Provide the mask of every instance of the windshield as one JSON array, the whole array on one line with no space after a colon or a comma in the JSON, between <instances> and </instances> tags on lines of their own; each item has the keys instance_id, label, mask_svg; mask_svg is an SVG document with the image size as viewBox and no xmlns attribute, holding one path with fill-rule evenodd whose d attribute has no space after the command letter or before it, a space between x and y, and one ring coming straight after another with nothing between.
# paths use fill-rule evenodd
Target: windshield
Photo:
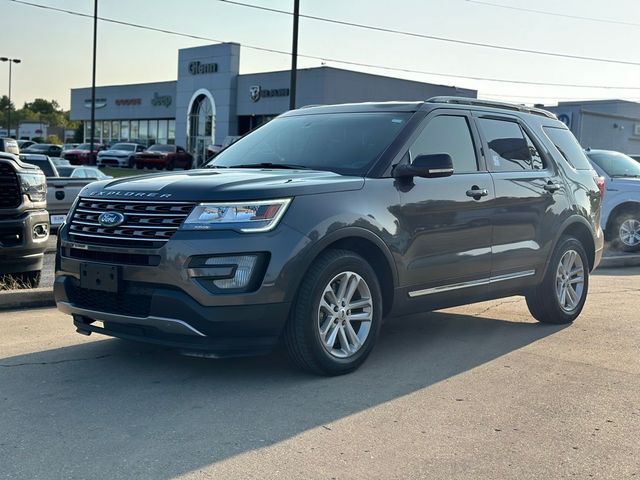
<instances>
[{"instance_id":1,"label":"windshield","mask_svg":"<svg viewBox=\"0 0 640 480\"><path fill-rule=\"evenodd\" d=\"M77 149L82 150L90 150L90 146L91 147L89 143L83 143L78 146ZM98 144L94 144L94 150L97 149Z\"/></svg>"},{"instance_id":2,"label":"windshield","mask_svg":"<svg viewBox=\"0 0 640 480\"><path fill-rule=\"evenodd\" d=\"M368 168L392 142L406 123L411 113L384 112L382 113L345 113L300 115L278 118L261 127L224 150L206 166L211 167L233 167L245 165L287 165L319 170L327 170L342 174L364 174Z\"/></svg>"},{"instance_id":3,"label":"windshield","mask_svg":"<svg viewBox=\"0 0 640 480\"><path fill-rule=\"evenodd\" d=\"M20 158L23 162L34 165L38 167L42 170L46 177L56 177L57 173L54 169L53 165L49 161L48 159L32 159Z\"/></svg>"},{"instance_id":4,"label":"windshield","mask_svg":"<svg viewBox=\"0 0 640 480\"><path fill-rule=\"evenodd\" d=\"M49 145L43 144L34 144L26 148L30 149L28 150L39 151L46 151L49 149Z\"/></svg>"},{"instance_id":5,"label":"windshield","mask_svg":"<svg viewBox=\"0 0 640 480\"><path fill-rule=\"evenodd\" d=\"M114 150L130 151L134 151L135 149L135 145L131 144L121 143L117 143L112 146L111 149Z\"/></svg>"},{"instance_id":6,"label":"windshield","mask_svg":"<svg viewBox=\"0 0 640 480\"><path fill-rule=\"evenodd\" d=\"M148 148L147 151L152 152L156 151L163 152L173 152L175 149L175 147L171 145L165 145L157 144Z\"/></svg>"},{"instance_id":7,"label":"windshield","mask_svg":"<svg viewBox=\"0 0 640 480\"><path fill-rule=\"evenodd\" d=\"M610 151L611 152L587 152L588 157L611 177L615 177L619 176L623 177L627 176L632 177L640 177L640 164L628 156L622 153Z\"/></svg>"}]
</instances>

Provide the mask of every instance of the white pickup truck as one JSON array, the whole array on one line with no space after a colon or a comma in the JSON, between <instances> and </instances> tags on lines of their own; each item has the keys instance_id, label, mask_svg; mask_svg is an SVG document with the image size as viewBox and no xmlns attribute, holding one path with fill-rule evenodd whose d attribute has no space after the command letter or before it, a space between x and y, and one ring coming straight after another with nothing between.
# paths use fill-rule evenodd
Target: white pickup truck
<instances>
[{"instance_id":1,"label":"white pickup truck","mask_svg":"<svg viewBox=\"0 0 640 480\"><path fill-rule=\"evenodd\" d=\"M22 162L38 166L42 170L46 177L47 183L47 207L50 217L50 230L55 233L64 222L67 214L82 188L90 183L100 179L110 178L95 168L87 167L80 167L66 166L57 167L51 159L45 155L33 154L23 154L19 156ZM88 178L87 174L80 176L72 175L76 172L66 171L71 169L76 170L82 170L80 169L95 171L95 176ZM62 171L63 175L61 175L58 169Z\"/></svg>"}]
</instances>

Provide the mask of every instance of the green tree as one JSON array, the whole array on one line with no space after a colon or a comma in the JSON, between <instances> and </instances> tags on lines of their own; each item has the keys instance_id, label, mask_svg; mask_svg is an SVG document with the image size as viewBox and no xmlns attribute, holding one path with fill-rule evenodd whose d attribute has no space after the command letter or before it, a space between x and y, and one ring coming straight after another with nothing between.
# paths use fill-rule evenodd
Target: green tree
<instances>
[{"instance_id":1,"label":"green tree","mask_svg":"<svg viewBox=\"0 0 640 480\"><path fill-rule=\"evenodd\" d=\"M28 109L36 113L45 114L51 114L61 111L60 106L57 101L53 100L49 101L41 98L36 98L32 103L25 102L23 109Z\"/></svg>"}]
</instances>

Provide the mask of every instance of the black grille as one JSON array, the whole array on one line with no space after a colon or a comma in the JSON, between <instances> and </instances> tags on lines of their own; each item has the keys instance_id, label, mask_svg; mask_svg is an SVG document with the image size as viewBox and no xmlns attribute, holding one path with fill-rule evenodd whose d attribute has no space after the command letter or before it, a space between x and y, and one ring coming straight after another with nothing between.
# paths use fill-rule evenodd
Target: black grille
<instances>
[{"instance_id":1,"label":"black grille","mask_svg":"<svg viewBox=\"0 0 640 480\"><path fill-rule=\"evenodd\" d=\"M121 200L93 199L81 198L77 205L70 222L69 233L74 240L93 244L119 246L147 248L157 248L161 246L175 233L194 207L194 203L178 202L141 202ZM115 227L104 227L99 222L99 216L105 212L118 212L123 214L125 218L123 223Z\"/></svg>"},{"instance_id":2,"label":"black grille","mask_svg":"<svg viewBox=\"0 0 640 480\"><path fill-rule=\"evenodd\" d=\"M115 293L86 289L71 285L68 289L69 300L74 305L78 307L96 311L128 316L145 318L149 315L151 300L151 295L146 295L123 293Z\"/></svg>"},{"instance_id":3,"label":"black grille","mask_svg":"<svg viewBox=\"0 0 640 480\"><path fill-rule=\"evenodd\" d=\"M94 260L106 263L124 264L133 265L156 266L160 264L160 256L156 255L150 255L123 253L111 252L105 252L84 250L73 248L64 248L64 256L77 259L88 260Z\"/></svg>"},{"instance_id":4,"label":"black grille","mask_svg":"<svg viewBox=\"0 0 640 480\"><path fill-rule=\"evenodd\" d=\"M22 196L20 191L20 187L16 173L10 164L5 162L0 162L0 208L14 208L19 206L22 201Z\"/></svg>"}]
</instances>

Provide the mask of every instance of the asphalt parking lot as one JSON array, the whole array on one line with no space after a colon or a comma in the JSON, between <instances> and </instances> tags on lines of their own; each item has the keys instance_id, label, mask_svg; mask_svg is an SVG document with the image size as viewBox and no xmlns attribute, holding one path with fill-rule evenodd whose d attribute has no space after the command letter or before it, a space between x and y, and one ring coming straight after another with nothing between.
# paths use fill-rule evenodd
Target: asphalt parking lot
<instances>
[{"instance_id":1,"label":"asphalt parking lot","mask_svg":"<svg viewBox=\"0 0 640 480\"><path fill-rule=\"evenodd\" d=\"M338 378L318 378L292 370L281 352L260 358L217 360L183 357L161 349L98 336L85 337L75 334L70 319L53 309L0 312L0 478L20 479L53 478L243 478L374 478L485 479L508 478L640 478L640 328L637 311L640 269L602 271L592 278L592 289L584 313L572 327L540 325L531 320L523 300L514 298L392 320L385 325L381 340L367 363L356 373Z\"/></svg>"}]
</instances>

